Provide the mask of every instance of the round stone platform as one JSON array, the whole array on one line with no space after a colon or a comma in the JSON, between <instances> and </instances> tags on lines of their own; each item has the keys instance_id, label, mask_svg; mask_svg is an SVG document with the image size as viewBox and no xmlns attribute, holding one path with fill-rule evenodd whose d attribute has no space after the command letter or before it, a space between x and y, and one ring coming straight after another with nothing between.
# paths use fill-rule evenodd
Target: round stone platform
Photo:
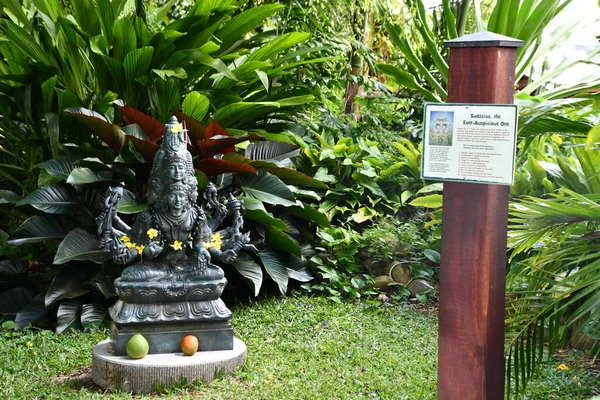
<instances>
[{"instance_id":1,"label":"round stone platform","mask_svg":"<svg viewBox=\"0 0 600 400\"><path fill-rule=\"evenodd\" d=\"M161 387L169 387L185 379L190 382L197 380L207 383L215 379L215 374L219 372L229 373L234 371L236 367L244 364L246 356L246 346L244 342L234 337L233 350L199 352L192 356L186 356L181 353L160 354L148 355L141 359L133 359L127 356L114 356L111 345L108 339L97 344L93 350L92 377L95 383L104 388L118 389L126 392L143 393L151 392Z\"/></svg>"}]
</instances>

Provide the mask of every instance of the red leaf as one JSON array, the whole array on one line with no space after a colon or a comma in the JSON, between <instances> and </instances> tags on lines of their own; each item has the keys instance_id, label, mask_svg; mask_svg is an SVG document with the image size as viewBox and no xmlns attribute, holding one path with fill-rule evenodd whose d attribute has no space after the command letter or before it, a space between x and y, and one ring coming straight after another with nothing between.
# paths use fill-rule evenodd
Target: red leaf
<instances>
[{"instance_id":1,"label":"red leaf","mask_svg":"<svg viewBox=\"0 0 600 400\"><path fill-rule=\"evenodd\" d=\"M214 119L211 119L211 121L204 131L204 139L208 139L213 137L217 135L230 136Z\"/></svg>"},{"instance_id":2,"label":"red leaf","mask_svg":"<svg viewBox=\"0 0 600 400\"><path fill-rule=\"evenodd\" d=\"M126 140L125 134L121 131L120 127L107 121L103 116L96 112L81 107L79 108L71 108L64 110L78 120L90 129L116 153L120 155Z\"/></svg>"},{"instance_id":3,"label":"red leaf","mask_svg":"<svg viewBox=\"0 0 600 400\"><path fill-rule=\"evenodd\" d=\"M234 145L249 140L262 140L263 137L255 133L240 137L216 138L212 138L204 140L198 140L196 143L202 155L206 158L214 156L216 154L224 154L234 152L236 152Z\"/></svg>"},{"instance_id":4,"label":"red leaf","mask_svg":"<svg viewBox=\"0 0 600 400\"><path fill-rule=\"evenodd\" d=\"M133 108L129 106L120 106L119 106L123 113L123 118L127 124L138 124L146 133L152 143L155 143L163 137L164 131L164 125L158 120Z\"/></svg>"},{"instance_id":5,"label":"red leaf","mask_svg":"<svg viewBox=\"0 0 600 400\"><path fill-rule=\"evenodd\" d=\"M187 130L189 135L192 143L196 143L196 141L204 138L204 133L206 128L199 122L193 118L181 112L182 111L171 110L171 113L177 117L179 121L185 121Z\"/></svg>"},{"instance_id":6,"label":"red leaf","mask_svg":"<svg viewBox=\"0 0 600 400\"><path fill-rule=\"evenodd\" d=\"M152 166L154 158L156 154L160 147L160 146L156 144L149 141L143 140L133 136L127 134L127 138L132 141L135 147L140 153L144 158L147 163Z\"/></svg>"},{"instance_id":7,"label":"red leaf","mask_svg":"<svg viewBox=\"0 0 600 400\"><path fill-rule=\"evenodd\" d=\"M235 172L247 172L255 174L257 173L256 169L249 164L231 161L229 161L218 159L211 158L207 159L203 159L195 162L195 167L202 171L209 177L224 173Z\"/></svg>"}]
</instances>

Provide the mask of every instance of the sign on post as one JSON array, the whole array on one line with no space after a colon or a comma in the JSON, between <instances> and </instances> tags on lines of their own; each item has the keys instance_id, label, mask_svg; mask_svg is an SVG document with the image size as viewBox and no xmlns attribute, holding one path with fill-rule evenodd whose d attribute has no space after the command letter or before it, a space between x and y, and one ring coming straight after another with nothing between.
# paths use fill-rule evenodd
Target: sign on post
<instances>
[{"instance_id":1,"label":"sign on post","mask_svg":"<svg viewBox=\"0 0 600 400\"><path fill-rule=\"evenodd\" d=\"M517 105L448 104L425 104L423 139L422 176L425 179L507 185L513 185L517 123Z\"/></svg>"}]
</instances>

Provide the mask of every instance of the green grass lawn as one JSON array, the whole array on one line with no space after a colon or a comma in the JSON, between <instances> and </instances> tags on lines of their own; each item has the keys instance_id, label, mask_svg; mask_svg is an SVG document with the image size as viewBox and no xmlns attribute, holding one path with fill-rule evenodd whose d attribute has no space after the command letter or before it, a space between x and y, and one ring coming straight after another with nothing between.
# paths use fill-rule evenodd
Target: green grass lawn
<instances>
[{"instance_id":1,"label":"green grass lawn","mask_svg":"<svg viewBox=\"0 0 600 400\"><path fill-rule=\"evenodd\" d=\"M178 387L162 393L162 398L193 399L436 399L437 317L435 310L406 305L374 306L365 304L335 303L323 298L291 297L266 300L233 308L235 334L248 345L248 362L233 376L224 376L208 385L198 384ZM0 336L0 399L41 398L49 399L86 398L131 399L132 395L102 390L91 383L90 372L92 346L107 337L106 332L74 333L58 336L46 330L15 334L5 333ZM544 366L540 378L532 382L525 399L588 399L600 390L600 375L576 355ZM569 370L556 369L560 363L568 364ZM157 394L133 398L159 398Z\"/></svg>"}]
</instances>

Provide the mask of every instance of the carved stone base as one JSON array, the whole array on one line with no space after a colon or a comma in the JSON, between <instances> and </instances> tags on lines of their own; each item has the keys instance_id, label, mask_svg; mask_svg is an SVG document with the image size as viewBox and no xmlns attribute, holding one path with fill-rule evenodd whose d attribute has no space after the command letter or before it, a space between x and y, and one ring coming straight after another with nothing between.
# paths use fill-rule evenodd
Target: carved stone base
<instances>
[{"instance_id":1,"label":"carved stone base","mask_svg":"<svg viewBox=\"0 0 600 400\"><path fill-rule=\"evenodd\" d=\"M195 335L199 340L199 352L210 351L231 350L233 347L233 331L229 322L226 321L216 322L173 323L165 324L119 324L113 323L111 331L111 342L115 355L119 356L126 355L126 347L127 343L132 336L136 334L141 334L145 337L149 344L149 354L155 354L174 353L181 352L180 344L183 338L188 335Z\"/></svg>"},{"instance_id":2,"label":"carved stone base","mask_svg":"<svg viewBox=\"0 0 600 400\"><path fill-rule=\"evenodd\" d=\"M144 303L127 303L121 300L117 301L109 310L112 321L118 324L134 324L171 322L175 323L180 322L209 321L228 321L231 317L231 312L220 298L216 300L202 301L190 301L172 302L160 304Z\"/></svg>"}]
</instances>

